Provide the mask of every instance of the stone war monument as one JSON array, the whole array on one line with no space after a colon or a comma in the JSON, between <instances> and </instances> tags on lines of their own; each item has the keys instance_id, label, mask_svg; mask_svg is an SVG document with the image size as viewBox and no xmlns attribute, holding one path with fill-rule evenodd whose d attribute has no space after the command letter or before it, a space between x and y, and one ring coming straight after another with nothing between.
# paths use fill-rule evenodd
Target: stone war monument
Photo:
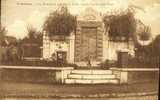
<instances>
[{"instance_id":1,"label":"stone war monument","mask_svg":"<svg viewBox=\"0 0 160 100\"><path fill-rule=\"evenodd\" d=\"M103 15L94 9L90 7L87 7L83 12L78 15L77 16L77 26L76 31L71 33L70 36L66 36L66 41L56 41L55 39L51 40L50 41L49 37L45 31L43 34L43 58L45 59L49 58L54 54L58 55L61 54L63 59L65 59L67 62L76 64L80 66L87 66L87 62L89 59L92 65L93 66L97 66L97 64L98 64L105 61L106 60L117 61L117 56L119 51L124 51L133 55L134 55L134 46L132 40L126 41L124 41L122 40L126 38L124 37L114 37L118 40L116 41L112 41L112 39L109 35L108 32L109 31L105 29L103 21ZM53 37L56 38L56 37L57 36Z\"/></svg>"},{"instance_id":2,"label":"stone war monument","mask_svg":"<svg viewBox=\"0 0 160 100\"><path fill-rule=\"evenodd\" d=\"M159 74L160 66L160 17L160 0L1 0L1 7L0 42L0 100L159 100L159 80L160 72Z\"/></svg>"}]
</instances>

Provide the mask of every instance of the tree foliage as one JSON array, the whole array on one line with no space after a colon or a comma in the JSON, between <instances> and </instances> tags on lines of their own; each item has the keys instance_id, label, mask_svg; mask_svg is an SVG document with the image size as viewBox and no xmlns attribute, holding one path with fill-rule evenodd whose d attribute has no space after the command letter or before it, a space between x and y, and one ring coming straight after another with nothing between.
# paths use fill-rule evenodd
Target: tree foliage
<instances>
[{"instance_id":1,"label":"tree foliage","mask_svg":"<svg viewBox=\"0 0 160 100\"><path fill-rule=\"evenodd\" d=\"M140 40L145 41L149 40L149 39L151 35L151 30L149 26L144 26L144 28L141 33L139 33Z\"/></svg>"},{"instance_id":2,"label":"tree foliage","mask_svg":"<svg viewBox=\"0 0 160 100\"><path fill-rule=\"evenodd\" d=\"M32 25L28 25L27 30L28 30L28 34L27 32L28 36L24 38L21 42L24 43L32 43L30 44L35 43L41 45L42 45L43 38L42 40L43 37L41 36L43 36L41 32L36 30Z\"/></svg>"},{"instance_id":3,"label":"tree foliage","mask_svg":"<svg viewBox=\"0 0 160 100\"><path fill-rule=\"evenodd\" d=\"M160 58L160 35L157 35L159 36L155 36L157 37L152 41L153 42L148 45L143 46L141 45L136 45L137 51L141 53L142 53L142 52L146 54L144 55L155 56L159 56Z\"/></svg>"},{"instance_id":4,"label":"tree foliage","mask_svg":"<svg viewBox=\"0 0 160 100\"><path fill-rule=\"evenodd\" d=\"M156 36L156 37L153 42L153 47L154 53L160 57L160 35Z\"/></svg>"},{"instance_id":5,"label":"tree foliage","mask_svg":"<svg viewBox=\"0 0 160 100\"><path fill-rule=\"evenodd\" d=\"M5 38L7 31L5 27L0 26L0 41L3 41L4 37Z\"/></svg>"},{"instance_id":6,"label":"tree foliage","mask_svg":"<svg viewBox=\"0 0 160 100\"><path fill-rule=\"evenodd\" d=\"M136 21L134 17L134 13L130 10L128 9L126 12L122 13L121 13L118 15L106 15L103 20L105 25L106 30L109 26L109 36L112 37L120 36L121 38L121 36L125 37L132 36L136 29Z\"/></svg>"},{"instance_id":7,"label":"tree foliage","mask_svg":"<svg viewBox=\"0 0 160 100\"><path fill-rule=\"evenodd\" d=\"M6 28L0 25L0 46L2 46L7 45L5 40L6 38L7 31Z\"/></svg>"},{"instance_id":8,"label":"tree foliage","mask_svg":"<svg viewBox=\"0 0 160 100\"><path fill-rule=\"evenodd\" d=\"M43 30L44 29L50 36L57 35L69 35L73 30L74 32L74 30L76 26L76 17L70 14L68 11L67 7L63 7L59 10L57 10L49 14L49 15L44 24Z\"/></svg>"}]
</instances>

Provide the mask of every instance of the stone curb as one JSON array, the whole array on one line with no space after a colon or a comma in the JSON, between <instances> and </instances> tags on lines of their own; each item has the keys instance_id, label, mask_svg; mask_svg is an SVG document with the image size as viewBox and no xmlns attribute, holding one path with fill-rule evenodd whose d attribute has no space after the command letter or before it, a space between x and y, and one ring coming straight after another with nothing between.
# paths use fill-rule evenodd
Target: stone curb
<instances>
[{"instance_id":1,"label":"stone curb","mask_svg":"<svg viewBox=\"0 0 160 100\"><path fill-rule=\"evenodd\" d=\"M82 95L78 94L64 95L46 94L48 95L31 94L33 93L29 94L29 93L24 94L26 93L20 94L4 94L6 95L0 94L0 97L6 98L4 97L26 97L30 98L28 97L43 98L115 98L126 97L141 96L148 96L157 95L158 97L158 92L142 92L140 93L115 93L101 94Z\"/></svg>"}]
</instances>

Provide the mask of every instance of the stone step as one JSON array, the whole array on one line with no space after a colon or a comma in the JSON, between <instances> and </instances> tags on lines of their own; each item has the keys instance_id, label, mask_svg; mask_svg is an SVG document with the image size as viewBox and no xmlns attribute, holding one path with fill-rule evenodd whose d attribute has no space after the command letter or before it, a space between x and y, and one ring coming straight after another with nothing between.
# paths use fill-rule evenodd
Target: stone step
<instances>
[{"instance_id":1,"label":"stone step","mask_svg":"<svg viewBox=\"0 0 160 100\"><path fill-rule=\"evenodd\" d=\"M69 73L68 78L73 79L100 79L98 80L103 79L114 79L117 77L115 75L107 74L102 75L100 74L95 75L83 74L70 74Z\"/></svg>"},{"instance_id":2,"label":"stone step","mask_svg":"<svg viewBox=\"0 0 160 100\"><path fill-rule=\"evenodd\" d=\"M78 62L76 62L74 63L81 67L82 66L88 67L87 63L87 59L86 61L81 61L81 60ZM97 61L94 61L91 62L92 67L91 65L90 69L93 67L98 66L99 63L100 65L101 61L98 61L100 59L97 59ZM81 49L78 50L80 50L79 53L76 53L76 56L80 55L79 56L81 55L81 51L80 53ZM78 58L77 56L76 58ZM80 57L80 59L81 59L81 58Z\"/></svg>"},{"instance_id":3,"label":"stone step","mask_svg":"<svg viewBox=\"0 0 160 100\"><path fill-rule=\"evenodd\" d=\"M79 79L65 79L65 83L68 84L118 84L119 82L119 80L118 79L114 79L100 80L91 80L87 79L89 80Z\"/></svg>"},{"instance_id":4,"label":"stone step","mask_svg":"<svg viewBox=\"0 0 160 100\"><path fill-rule=\"evenodd\" d=\"M90 74L94 75L93 74L97 75L100 74L98 75L102 74L100 75L107 74L112 74L112 71L110 70L72 70L71 73L78 74Z\"/></svg>"}]
</instances>

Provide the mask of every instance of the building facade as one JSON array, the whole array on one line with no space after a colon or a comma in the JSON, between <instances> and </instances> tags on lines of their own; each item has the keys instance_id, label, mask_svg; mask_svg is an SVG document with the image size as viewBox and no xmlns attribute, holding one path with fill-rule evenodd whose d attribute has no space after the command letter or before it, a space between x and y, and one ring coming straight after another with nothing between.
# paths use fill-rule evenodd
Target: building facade
<instances>
[{"instance_id":1,"label":"building facade","mask_svg":"<svg viewBox=\"0 0 160 100\"><path fill-rule=\"evenodd\" d=\"M96 66L96 65L107 60L113 60L113 61L117 60L117 52L121 50L122 50L131 54L132 55L134 55L134 47L133 42L132 40L126 41L121 41L123 38L116 37L117 40L120 40L118 41L114 41L110 38L108 34L108 30L105 29L103 21L103 17L100 13L96 11L91 8L88 8L83 12L77 16L77 27L76 31L71 33L70 36L63 37L65 38L65 41L57 41L55 38L51 40L47 34L47 33L44 32L43 39L43 58L46 59L52 57L53 54L57 56L59 56L59 55L65 60L70 63L75 63L81 66L86 66L86 62L88 59L93 63L91 64Z\"/></svg>"}]
</instances>

